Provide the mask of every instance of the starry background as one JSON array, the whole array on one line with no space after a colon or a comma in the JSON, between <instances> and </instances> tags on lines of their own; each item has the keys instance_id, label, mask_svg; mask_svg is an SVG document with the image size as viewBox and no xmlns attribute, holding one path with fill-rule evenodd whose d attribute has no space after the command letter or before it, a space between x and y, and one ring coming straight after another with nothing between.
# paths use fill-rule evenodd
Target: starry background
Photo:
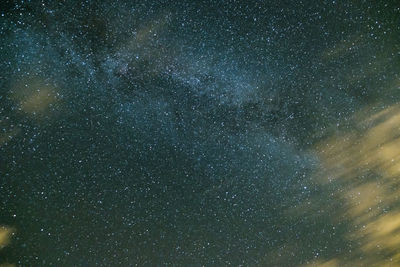
<instances>
[{"instance_id":1,"label":"starry background","mask_svg":"<svg viewBox=\"0 0 400 267\"><path fill-rule=\"evenodd\" d=\"M205 1L5 1L1 3L0 34L0 224L16 228L11 243L0 251L0 263L9 262L21 266L150 266L163 265L192 266L295 266L336 258L353 262L361 257L360 242L347 236L351 229L351 218L344 217L338 222L332 220L332 212L343 206L337 198L326 200L328 195L343 190L341 184L323 185L315 182L315 174L322 164L316 146L327 138L354 126L354 115L363 110L381 110L396 104L400 98L400 5L398 1ZM316 203L313 209L289 212L303 203ZM394 252L379 255L379 260L387 260Z\"/></svg>"}]
</instances>

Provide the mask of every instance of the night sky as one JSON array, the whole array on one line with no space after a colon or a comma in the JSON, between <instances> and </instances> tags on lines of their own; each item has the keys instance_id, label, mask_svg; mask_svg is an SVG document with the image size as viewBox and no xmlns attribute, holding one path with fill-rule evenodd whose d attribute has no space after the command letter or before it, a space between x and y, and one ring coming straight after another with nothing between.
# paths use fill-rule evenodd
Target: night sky
<instances>
[{"instance_id":1,"label":"night sky","mask_svg":"<svg viewBox=\"0 0 400 267\"><path fill-rule=\"evenodd\" d=\"M0 265L8 263L18 266L386 266L400 266L400 1L343 1L339 0L271 1L200 0L184 1L39 1L1 1L0 9Z\"/></svg>"}]
</instances>

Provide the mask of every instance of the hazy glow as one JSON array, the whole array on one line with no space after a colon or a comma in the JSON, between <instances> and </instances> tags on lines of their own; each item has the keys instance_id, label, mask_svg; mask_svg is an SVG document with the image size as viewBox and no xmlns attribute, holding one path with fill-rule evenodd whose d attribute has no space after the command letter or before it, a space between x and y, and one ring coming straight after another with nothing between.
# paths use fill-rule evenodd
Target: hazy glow
<instances>
[{"instance_id":1,"label":"hazy glow","mask_svg":"<svg viewBox=\"0 0 400 267\"><path fill-rule=\"evenodd\" d=\"M11 228L4 226L0 226L0 249L3 248L9 244L11 240L11 237L14 232L15 231Z\"/></svg>"},{"instance_id":2,"label":"hazy glow","mask_svg":"<svg viewBox=\"0 0 400 267\"><path fill-rule=\"evenodd\" d=\"M337 218L351 219L353 227L347 236L348 240L359 244L358 253L365 255L363 259L353 260L336 259L332 262L338 266L361 263L371 266L384 266L383 257L392 263L400 264L400 212L392 207L398 206L400 191L399 184L400 166L400 106L393 106L367 117L361 113L354 118L355 128L351 131L335 136L328 141L319 145L318 150L323 161L324 167L315 180L322 185L329 186L332 182L340 185L342 189L336 198L343 203L342 209L336 213ZM326 266L327 263L316 263L309 266Z\"/></svg>"},{"instance_id":3,"label":"hazy glow","mask_svg":"<svg viewBox=\"0 0 400 267\"><path fill-rule=\"evenodd\" d=\"M49 109L57 100L56 88L44 82L44 80L37 78L31 78L27 79L23 79L19 82L15 84L11 90L11 98L17 103L18 103L21 110L26 113L32 115L43 113Z\"/></svg>"}]
</instances>

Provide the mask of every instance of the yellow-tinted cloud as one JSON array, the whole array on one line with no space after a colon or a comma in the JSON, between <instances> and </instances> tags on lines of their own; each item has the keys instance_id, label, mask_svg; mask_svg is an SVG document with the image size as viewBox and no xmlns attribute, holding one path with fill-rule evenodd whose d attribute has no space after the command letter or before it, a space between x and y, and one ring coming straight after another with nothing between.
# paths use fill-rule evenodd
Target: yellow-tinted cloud
<instances>
[{"instance_id":1,"label":"yellow-tinted cloud","mask_svg":"<svg viewBox=\"0 0 400 267\"><path fill-rule=\"evenodd\" d=\"M18 82L13 85L10 91L11 97L19 106L21 110L27 114L32 115L40 115L45 113L52 105L56 103L57 99L57 88L47 83L43 79L36 77L30 77L22 79Z\"/></svg>"},{"instance_id":2,"label":"yellow-tinted cloud","mask_svg":"<svg viewBox=\"0 0 400 267\"><path fill-rule=\"evenodd\" d=\"M345 237L350 241L359 245L355 251L366 256L361 259L352 259L344 255L332 260L336 265L331 266L400 266L400 211L397 207L400 199L400 106L396 105L375 113L365 110L354 116L354 125L352 129L334 136L318 145L316 149L322 161L323 168L315 176L315 181L322 186L328 186L332 181L339 189L334 200L342 203L342 208L336 212L343 218L350 222L350 230ZM324 266L325 262L316 262L314 266Z\"/></svg>"},{"instance_id":3,"label":"yellow-tinted cloud","mask_svg":"<svg viewBox=\"0 0 400 267\"><path fill-rule=\"evenodd\" d=\"M4 226L0 226L0 249L3 248L9 244L11 240L11 238L14 232L15 232L13 228L8 227Z\"/></svg>"}]
</instances>

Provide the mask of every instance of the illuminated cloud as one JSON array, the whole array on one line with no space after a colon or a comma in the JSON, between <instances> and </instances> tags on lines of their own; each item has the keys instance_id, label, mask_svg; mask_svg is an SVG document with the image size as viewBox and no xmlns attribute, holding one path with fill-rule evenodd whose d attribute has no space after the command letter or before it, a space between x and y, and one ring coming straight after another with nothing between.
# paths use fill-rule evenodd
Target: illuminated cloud
<instances>
[{"instance_id":1,"label":"illuminated cloud","mask_svg":"<svg viewBox=\"0 0 400 267\"><path fill-rule=\"evenodd\" d=\"M44 115L49 112L51 107L57 102L57 89L43 79L36 77L31 77L23 79L15 84L10 91L11 97L18 105L21 110L28 115Z\"/></svg>"}]
</instances>

